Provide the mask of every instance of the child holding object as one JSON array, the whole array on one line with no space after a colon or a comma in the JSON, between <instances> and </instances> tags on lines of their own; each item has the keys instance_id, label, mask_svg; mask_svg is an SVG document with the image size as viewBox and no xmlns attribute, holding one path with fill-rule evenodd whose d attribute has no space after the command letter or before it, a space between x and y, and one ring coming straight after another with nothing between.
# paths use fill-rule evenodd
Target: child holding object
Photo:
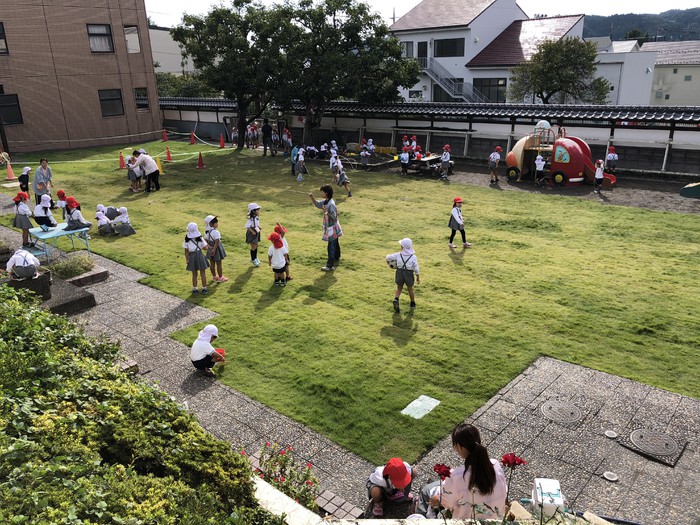
<instances>
[{"instance_id":1,"label":"child holding object","mask_svg":"<svg viewBox=\"0 0 700 525\"><path fill-rule=\"evenodd\" d=\"M398 242L402 249L400 252L387 255L386 260L390 267L395 268L395 282L397 286L393 303L394 311L400 313L399 301L404 285L407 287L410 300L410 309L414 310L416 306L413 287L415 283L420 284L419 268L417 259L410 238L405 238Z\"/></svg>"},{"instance_id":2,"label":"child holding object","mask_svg":"<svg viewBox=\"0 0 700 525\"><path fill-rule=\"evenodd\" d=\"M410 465L399 458L391 458L385 465L379 466L371 473L366 483L368 495L373 504L372 513L375 517L381 517L384 513L384 501L409 501L413 499L413 494L410 493L413 476L413 471Z\"/></svg>"},{"instance_id":3,"label":"child holding object","mask_svg":"<svg viewBox=\"0 0 700 525\"><path fill-rule=\"evenodd\" d=\"M17 192L16 196L13 200L16 206L15 217L13 221L13 226L22 230L22 244L24 248L31 247L32 245L29 241L29 231L33 226L30 219L32 213L27 203L29 200L29 195L25 192Z\"/></svg>"},{"instance_id":4,"label":"child holding object","mask_svg":"<svg viewBox=\"0 0 700 525\"><path fill-rule=\"evenodd\" d=\"M455 197L453 201L453 207L448 226L451 228L451 233L449 241L449 246L452 250L456 247L453 242L457 230L459 230L462 238L464 248L468 248L471 247L471 243L467 242L461 210L463 201L461 197Z\"/></svg>"},{"instance_id":5,"label":"child holding object","mask_svg":"<svg viewBox=\"0 0 700 525\"><path fill-rule=\"evenodd\" d=\"M205 219L205 239L209 247L208 254L210 261L210 266L213 280L217 282L227 282L229 279L222 274L222 261L226 256L226 252L221 241L221 235L218 229L218 217L209 214Z\"/></svg>"},{"instance_id":6,"label":"child holding object","mask_svg":"<svg viewBox=\"0 0 700 525\"><path fill-rule=\"evenodd\" d=\"M281 237L279 233L273 231L268 238L272 243L268 251L268 262L274 273L274 286L286 286L285 274L288 263L289 262L288 251L285 247Z\"/></svg>"},{"instance_id":7,"label":"child holding object","mask_svg":"<svg viewBox=\"0 0 700 525\"><path fill-rule=\"evenodd\" d=\"M258 247L261 237L261 230L259 218L260 206L256 203L250 203L248 206L248 219L245 225L246 231L246 242L250 247L250 251L251 263L258 268L261 265L257 255Z\"/></svg>"},{"instance_id":8,"label":"child holding object","mask_svg":"<svg viewBox=\"0 0 700 525\"><path fill-rule=\"evenodd\" d=\"M225 352L221 349L215 349L211 343L218 337L218 329L215 325L211 324L206 326L199 332L198 337L191 347L191 354L190 356L193 366L204 374L210 377L214 377L215 375L212 370L216 363L225 364Z\"/></svg>"},{"instance_id":9,"label":"child holding object","mask_svg":"<svg viewBox=\"0 0 700 525\"><path fill-rule=\"evenodd\" d=\"M10 274L11 278L18 280L22 279L37 278L39 274L38 270L41 262L31 253L23 249L18 249L8 261L6 265L6 271Z\"/></svg>"},{"instance_id":10,"label":"child holding object","mask_svg":"<svg viewBox=\"0 0 700 525\"><path fill-rule=\"evenodd\" d=\"M202 295L208 294L206 279L206 269L209 268L209 264L202 250L208 247L207 243L202 237L199 231L196 223L192 222L187 225L187 233L183 243L184 253L187 265L186 269L192 273L192 294L199 294L198 285L197 271L200 275L202 284Z\"/></svg>"}]
</instances>

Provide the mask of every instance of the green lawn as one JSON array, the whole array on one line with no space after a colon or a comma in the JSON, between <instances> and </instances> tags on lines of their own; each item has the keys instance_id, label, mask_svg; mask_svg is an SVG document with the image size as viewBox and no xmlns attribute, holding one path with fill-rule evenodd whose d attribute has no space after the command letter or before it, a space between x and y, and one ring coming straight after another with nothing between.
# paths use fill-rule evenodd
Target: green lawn
<instances>
[{"instance_id":1,"label":"green lawn","mask_svg":"<svg viewBox=\"0 0 700 525\"><path fill-rule=\"evenodd\" d=\"M301 185L290 176L287 162L247 151L205 152L206 170L195 170L197 146L170 142L172 154L195 154L187 160L164 166L163 191L149 195L128 193L125 172L117 170L118 149L106 148L49 155L57 186L76 196L88 212L98 203L127 205L138 235L121 239L92 237L93 251L150 274L145 283L221 313L216 321L230 362L220 380L320 432L376 464L395 454L412 462L542 354L700 398L698 269L700 265L700 216L601 205L596 201L559 197L566 189L547 194L501 191L381 173L350 173L354 197L348 200L341 189L336 195L345 236L341 240L343 260L336 273L321 273L326 248L321 239L321 213L309 204L307 194L329 180L327 164L315 164ZM203 228L203 217L210 213L220 216L220 229L229 255L223 264L229 283L210 285L211 295L192 298L181 246L188 221L195 220ZM266 237L278 219L287 227L294 281L285 288L273 287L273 275L266 265L253 269L244 239L247 202L261 204L261 223ZM392 313L393 273L384 262L384 255L398 250L398 239L412 237L422 271L415 314L410 316L406 294L401 315ZM464 197L463 211L473 248L451 254L447 246L449 212L454 195ZM442 403L421 421L402 416L399 411L422 393L439 399ZM190 344L201 325L176 333L177 340ZM146 144L151 153L163 152L165 143ZM267 240L261 246L261 260L266 261ZM35 165L39 155L23 156Z\"/></svg>"}]
</instances>

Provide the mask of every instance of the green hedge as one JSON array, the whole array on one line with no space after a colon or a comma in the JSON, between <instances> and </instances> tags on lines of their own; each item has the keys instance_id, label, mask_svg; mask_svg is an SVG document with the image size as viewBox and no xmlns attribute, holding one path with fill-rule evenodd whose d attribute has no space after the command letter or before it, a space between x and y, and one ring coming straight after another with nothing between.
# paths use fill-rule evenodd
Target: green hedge
<instances>
[{"instance_id":1,"label":"green hedge","mask_svg":"<svg viewBox=\"0 0 700 525\"><path fill-rule=\"evenodd\" d=\"M120 348L112 343L90 339L80 329L65 319L42 310L28 294L0 285L0 523L198 524L241 524L270 522L272 518L257 507L253 497L252 472L248 459L231 451L230 445L206 433L193 418L166 395L141 382L133 381L114 364Z\"/></svg>"}]
</instances>

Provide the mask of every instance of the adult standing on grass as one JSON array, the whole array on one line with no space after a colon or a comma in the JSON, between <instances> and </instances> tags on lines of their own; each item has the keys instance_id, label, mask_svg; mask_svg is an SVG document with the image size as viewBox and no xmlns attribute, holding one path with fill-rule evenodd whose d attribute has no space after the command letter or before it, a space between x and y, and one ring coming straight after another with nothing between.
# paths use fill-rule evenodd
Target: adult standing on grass
<instances>
[{"instance_id":1,"label":"adult standing on grass","mask_svg":"<svg viewBox=\"0 0 700 525\"><path fill-rule=\"evenodd\" d=\"M500 146L496 146L495 150L489 155L488 161L488 165L490 172L491 179L490 180L490 184L496 184L499 180L497 174L497 170L501 159L500 154L502 152L502 148Z\"/></svg>"},{"instance_id":2,"label":"adult standing on grass","mask_svg":"<svg viewBox=\"0 0 700 525\"><path fill-rule=\"evenodd\" d=\"M272 134L273 130L271 124L270 126L269 121L266 117L263 121L263 125L261 129L263 142L263 156L267 156L267 151L269 147L271 156L275 158L276 152L275 147L272 140Z\"/></svg>"},{"instance_id":3,"label":"adult standing on grass","mask_svg":"<svg viewBox=\"0 0 700 525\"><path fill-rule=\"evenodd\" d=\"M52 179L52 171L46 158L42 158L40 161L40 165L37 169L34 176L33 187L36 203L38 206L42 201L42 195L51 195L51 190L54 186ZM49 206L53 209L55 207L52 199Z\"/></svg>"},{"instance_id":4,"label":"adult standing on grass","mask_svg":"<svg viewBox=\"0 0 700 525\"><path fill-rule=\"evenodd\" d=\"M158 166L153 158L142 150L134 150L132 155L135 161L126 165L130 169L143 166L146 177L146 183L145 192L151 192L151 185L155 185L155 192L160 190Z\"/></svg>"},{"instance_id":5,"label":"adult standing on grass","mask_svg":"<svg viewBox=\"0 0 700 525\"><path fill-rule=\"evenodd\" d=\"M343 234L342 229L338 220L338 211L335 203L333 199L333 188L329 185L323 185L320 189L324 199L316 200L312 192L308 194L312 202L315 206L323 211L323 231L322 240L327 242L327 262L325 266L320 269L323 271L331 271L335 270L341 255L339 239Z\"/></svg>"},{"instance_id":6,"label":"adult standing on grass","mask_svg":"<svg viewBox=\"0 0 700 525\"><path fill-rule=\"evenodd\" d=\"M211 343L218 337L218 329L215 325L210 324L200 331L197 338L191 348L191 360L195 368L201 371L206 375L210 377L216 377L211 368L217 363L225 364L225 357L215 349Z\"/></svg>"}]
</instances>

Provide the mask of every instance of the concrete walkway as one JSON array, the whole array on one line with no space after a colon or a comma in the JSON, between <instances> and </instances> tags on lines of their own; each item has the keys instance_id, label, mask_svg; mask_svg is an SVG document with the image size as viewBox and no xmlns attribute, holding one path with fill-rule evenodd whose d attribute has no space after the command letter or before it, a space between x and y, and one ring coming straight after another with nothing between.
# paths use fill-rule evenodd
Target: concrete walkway
<instances>
[{"instance_id":1,"label":"concrete walkway","mask_svg":"<svg viewBox=\"0 0 700 525\"><path fill-rule=\"evenodd\" d=\"M513 451L529 463L515 472L511 489L511 498L529 497L535 477L557 478L570 505L576 510L585 510L647 524L691 525L700 515L700 401L590 369L541 357L468 419L479 428L493 458ZM143 377L155 383L197 415L202 425L214 435L231 443L233 448L253 455L268 441L292 446L301 465L311 461L321 482L320 506L338 518L358 518L366 504L365 480L374 466L322 436L213 379L196 374L189 359L189 347L170 339L169 335L179 329L214 318L215 313L136 282L145 274L94 255L97 264L110 270L110 279L86 288L96 296L97 307L74 317L92 335L105 335L121 342L125 353L136 360ZM621 445L619 440L638 427L660 431L675 438L681 452L674 467L647 458ZM438 462L456 466L458 462L448 435L417 463L418 479L415 488L432 479L432 466ZM0 237L15 246L21 241L18 232L0 227ZM387 517L406 517L407 506L388 508ZM610 471L620 478L616 483L603 479L603 473ZM619 435L617 440L605 436L606 429Z\"/></svg>"}]
</instances>

